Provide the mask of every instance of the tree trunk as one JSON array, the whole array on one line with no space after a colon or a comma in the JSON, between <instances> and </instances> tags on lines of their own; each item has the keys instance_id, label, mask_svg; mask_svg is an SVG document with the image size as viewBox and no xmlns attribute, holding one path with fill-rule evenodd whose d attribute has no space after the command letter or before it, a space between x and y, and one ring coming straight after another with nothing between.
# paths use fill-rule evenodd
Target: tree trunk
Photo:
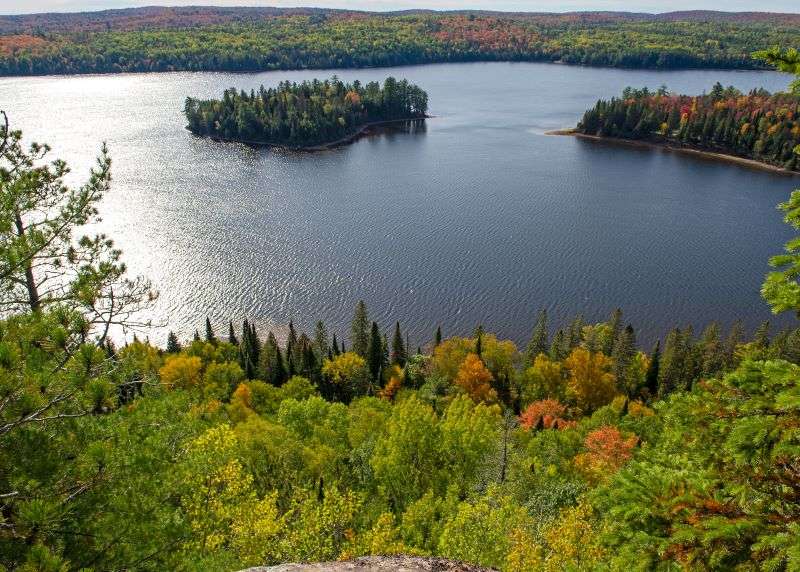
<instances>
[{"instance_id":1,"label":"tree trunk","mask_svg":"<svg viewBox=\"0 0 800 572\"><path fill-rule=\"evenodd\" d=\"M41 302L32 267L32 260L28 259L25 263L25 279L28 296L28 302L30 307L33 312L38 312L41 308ZM20 215L17 211L15 214L15 222L18 236L23 237L25 233L25 229Z\"/></svg>"}]
</instances>

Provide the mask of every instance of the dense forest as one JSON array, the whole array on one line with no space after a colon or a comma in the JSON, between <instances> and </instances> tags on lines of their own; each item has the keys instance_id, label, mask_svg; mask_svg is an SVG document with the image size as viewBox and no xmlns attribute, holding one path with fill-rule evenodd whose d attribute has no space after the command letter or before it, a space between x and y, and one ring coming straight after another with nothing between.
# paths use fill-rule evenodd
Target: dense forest
<instances>
[{"instance_id":1,"label":"dense forest","mask_svg":"<svg viewBox=\"0 0 800 572\"><path fill-rule=\"evenodd\" d=\"M800 170L800 157L797 152L800 147L800 93L771 94L762 89L743 94L733 87L725 88L718 82L707 95L693 96L670 94L663 88L655 92L646 89L626 89L620 98L598 101L595 107L587 111L577 127L577 131L585 134L628 139L639 139L687 146L744 157L792 170Z\"/></svg>"},{"instance_id":2,"label":"dense forest","mask_svg":"<svg viewBox=\"0 0 800 572\"><path fill-rule=\"evenodd\" d=\"M392 66L439 62L492 61L538 61L634 68L751 68L761 66L749 56L754 51L776 45L800 45L800 29L796 15L762 14L729 14L708 12L653 15L614 13L537 14L411 12L388 14L306 9L145 8L82 14L40 15L0 18L0 75L136 72L185 70L254 71L284 69Z\"/></svg>"},{"instance_id":3,"label":"dense forest","mask_svg":"<svg viewBox=\"0 0 800 572\"><path fill-rule=\"evenodd\" d=\"M170 333L163 348L136 334L122 345L111 341L113 328L148 331L136 318L157 296L146 279L127 277L120 253L107 236L79 236L80 226L96 220L98 202L111 188L111 161L104 148L87 182L77 189L66 185L67 165L48 159L48 146L22 147L22 133L1 128L0 137L0 303L4 316L0 323L0 566L9 570L48 572L75 570L226 570L287 561L322 561L368 554L440 555L513 572L616 569L796 570L800 509L800 328L772 333L766 322L748 339L739 324L724 333L713 323L696 336L690 326L675 329L650 351L642 351L619 309L604 323L586 323L580 316L554 333L543 310L533 322L530 342L522 349L477 327L471 336L445 337L439 327L424 348L411 349L399 321L386 331L359 301L348 332L332 332L320 321L309 335L290 326L285 340L249 324L206 324L188 341ZM800 311L800 242L794 238L776 258L762 293L775 311ZM789 223L800 231L800 190L783 206Z\"/></svg>"},{"instance_id":4,"label":"dense forest","mask_svg":"<svg viewBox=\"0 0 800 572\"><path fill-rule=\"evenodd\" d=\"M552 328L545 310L532 320L530 341L521 349L478 326L470 335L446 337L433 323L430 342L412 350L400 322L378 325L359 301L347 332L331 331L322 321L308 334L289 326L285 340L248 323L206 324L189 340L170 333L163 348L147 339L148 323L138 319L158 295L145 277L128 277L121 253L106 235L81 235L98 217L101 198L111 190L112 163L105 146L84 184L70 187L66 162L51 159L48 145L23 145L23 135L0 113L0 484L0 568L28 572L112 570L227 570L286 561L322 561L368 554L440 555L513 572L579 570L798 570L800 544L800 327L773 333L766 322L748 337L737 324L724 332L712 323L697 336L690 326L676 328L652 348L640 348L634 328L617 309L605 323L587 323L579 316L561 328ZM795 236L773 259L761 293L774 312L800 313L800 237ZM800 233L800 193L797 189L781 207L788 225ZM776 63L798 72L795 56L775 52Z\"/></svg>"},{"instance_id":5,"label":"dense forest","mask_svg":"<svg viewBox=\"0 0 800 572\"><path fill-rule=\"evenodd\" d=\"M375 122L422 119L426 117L428 97L425 91L405 80L398 81L392 77L387 78L382 86L377 82L371 82L363 86L357 81L347 85L335 77L325 81L316 80L297 83L283 82L276 88L261 87L258 91L238 92L232 88L225 91L222 100L201 100L187 98L185 106L188 128L192 133L224 139L296 147L305 147L338 141L355 133L361 127Z\"/></svg>"}]
</instances>

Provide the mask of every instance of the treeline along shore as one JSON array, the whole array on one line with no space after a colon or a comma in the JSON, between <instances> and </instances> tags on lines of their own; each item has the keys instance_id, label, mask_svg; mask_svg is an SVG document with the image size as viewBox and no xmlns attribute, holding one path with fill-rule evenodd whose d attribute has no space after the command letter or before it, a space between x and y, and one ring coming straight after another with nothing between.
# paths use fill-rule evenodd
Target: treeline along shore
<instances>
[{"instance_id":1,"label":"treeline along shore","mask_svg":"<svg viewBox=\"0 0 800 572\"><path fill-rule=\"evenodd\" d=\"M645 89L627 88L621 97L598 101L592 109L588 110L575 128L548 132L554 135L572 135L594 140L613 140L635 145L651 147L655 146L775 172L800 173L800 95L793 93L771 94L762 88L745 95L733 87L725 88L718 82L707 95L693 96L673 94L662 88L655 92Z\"/></svg>"}]
</instances>

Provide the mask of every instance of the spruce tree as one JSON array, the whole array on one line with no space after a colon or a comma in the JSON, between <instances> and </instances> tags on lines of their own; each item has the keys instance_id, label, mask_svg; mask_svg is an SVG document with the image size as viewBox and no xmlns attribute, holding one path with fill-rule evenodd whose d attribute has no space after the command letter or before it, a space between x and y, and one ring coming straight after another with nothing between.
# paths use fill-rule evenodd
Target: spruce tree
<instances>
[{"instance_id":1,"label":"spruce tree","mask_svg":"<svg viewBox=\"0 0 800 572\"><path fill-rule=\"evenodd\" d=\"M636 354L636 346L635 333L632 326L629 323L620 333L617 338L612 354L614 362L614 371L617 381L617 387L620 392L630 396L635 388L632 388L628 377L628 370L632 360Z\"/></svg>"},{"instance_id":2,"label":"spruce tree","mask_svg":"<svg viewBox=\"0 0 800 572\"><path fill-rule=\"evenodd\" d=\"M231 320L229 323L229 327L228 342L234 346L238 346L239 345L239 341L236 336L235 333L233 323Z\"/></svg>"},{"instance_id":3,"label":"spruce tree","mask_svg":"<svg viewBox=\"0 0 800 572\"><path fill-rule=\"evenodd\" d=\"M655 345L651 354L647 371L645 377L645 385L651 398L655 398L658 393L658 382L661 356L660 347L660 340L658 340Z\"/></svg>"},{"instance_id":4,"label":"spruce tree","mask_svg":"<svg viewBox=\"0 0 800 572\"><path fill-rule=\"evenodd\" d=\"M682 333L680 329L676 328L669 333L666 339L664 353L660 361L660 365L658 381L658 397L664 398L678 388L680 382L683 365Z\"/></svg>"},{"instance_id":5,"label":"spruce tree","mask_svg":"<svg viewBox=\"0 0 800 572\"><path fill-rule=\"evenodd\" d=\"M338 344L336 335L334 332L332 339L332 345L331 349L333 356L338 356L340 353L339 345Z\"/></svg>"},{"instance_id":6,"label":"spruce tree","mask_svg":"<svg viewBox=\"0 0 800 572\"><path fill-rule=\"evenodd\" d=\"M610 356L612 353L618 338L623 328L622 323L622 310L618 307L613 313L608 323L610 330L608 337L604 341L602 349L603 353Z\"/></svg>"},{"instance_id":7,"label":"spruce tree","mask_svg":"<svg viewBox=\"0 0 800 572\"><path fill-rule=\"evenodd\" d=\"M769 347L770 343L769 335L770 323L769 321L763 321L759 326L754 332L753 341L756 346L762 349L766 349Z\"/></svg>"},{"instance_id":8,"label":"spruce tree","mask_svg":"<svg viewBox=\"0 0 800 572\"><path fill-rule=\"evenodd\" d=\"M716 322L712 322L703 332L700 343L702 355L701 364L701 372L704 377L708 377L712 376L723 369L725 360L724 349L720 339L720 333L719 326Z\"/></svg>"},{"instance_id":9,"label":"spruce tree","mask_svg":"<svg viewBox=\"0 0 800 572\"><path fill-rule=\"evenodd\" d=\"M396 325L392 342L391 357L391 363L400 367L404 367L407 360L407 353L400 327L399 320Z\"/></svg>"},{"instance_id":10,"label":"spruce tree","mask_svg":"<svg viewBox=\"0 0 800 572\"><path fill-rule=\"evenodd\" d=\"M259 365L260 373L264 380L277 387L282 386L287 379L287 376L282 357L280 347L273 332L269 331L266 343L262 350Z\"/></svg>"},{"instance_id":11,"label":"spruce tree","mask_svg":"<svg viewBox=\"0 0 800 572\"><path fill-rule=\"evenodd\" d=\"M205 324L205 330L206 342L216 345L217 341L216 337L213 330L209 317L207 316Z\"/></svg>"},{"instance_id":12,"label":"spruce tree","mask_svg":"<svg viewBox=\"0 0 800 572\"><path fill-rule=\"evenodd\" d=\"M176 335L172 330L168 334L167 340L166 351L171 354L178 353L182 350L181 345Z\"/></svg>"},{"instance_id":13,"label":"spruce tree","mask_svg":"<svg viewBox=\"0 0 800 572\"><path fill-rule=\"evenodd\" d=\"M369 330L370 325L366 305L362 299L357 305L351 327L351 339L352 351L365 358L367 355L370 337Z\"/></svg>"},{"instance_id":14,"label":"spruce tree","mask_svg":"<svg viewBox=\"0 0 800 572\"><path fill-rule=\"evenodd\" d=\"M198 330L196 329L193 336L193 340L194 342L201 341L201 338Z\"/></svg>"},{"instance_id":15,"label":"spruce tree","mask_svg":"<svg viewBox=\"0 0 800 572\"><path fill-rule=\"evenodd\" d=\"M573 349L579 346L583 340L583 330L584 322L582 314L578 314L574 320L570 324L568 332L568 341L570 349Z\"/></svg>"},{"instance_id":16,"label":"spruce tree","mask_svg":"<svg viewBox=\"0 0 800 572\"><path fill-rule=\"evenodd\" d=\"M482 325L479 325L475 331L475 353L478 357L482 359L483 343L484 329Z\"/></svg>"},{"instance_id":17,"label":"spruce tree","mask_svg":"<svg viewBox=\"0 0 800 572\"><path fill-rule=\"evenodd\" d=\"M437 326L434 339L434 347L438 347L441 344L442 340L442 333L441 326Z\"/></svg>"},{"instance_id":18,"label":"spruce tree","mask_svg":"<svg viewBox=\"0 0 800 572\"><path fill-rule=\"evenodd\" d=\"M555 361L560 361L566 358L569 354L568 349L567 337L563 329L559 329L553 339L549 352L550 358Z\"/></svg>"},{"instance_id":19,"label":"spruce tree","mask_svg":"<svg viewBox=\"0 0 800 572\"><path fill-rule=\"evenodd\" d=\"M737 320L733 324L725 342L724 351L724 365L726 369L732 369L735 367L736 357L736 351L744 336L744 328L741 320Z\"/></svg>"},{"instance_id":20,"label":"spruce tree","mask_svg":"<svg viewBox=\"0 0 800 572\"><path fill-rule=\"evenodd\" d=\"M383 339L380 333L377 323L372 322L371 332L368 343L367 358L367 365L373 382L377 382L380 374L383 361L384 351Z\"/></svg>"},{"instance_id":21,"label":"spruce tree","mask_svg":"<svg viewBox=\"0 0 800 572\"><path fill-rule=\"evenodd\" d=\"M525 354L525 361L528 366L533 365L536 357L540 354L548 354L548 320L547 311L543 309L539 313L537 320L532 332L531 338L527 346Z\"/></svg>"},{"instance_id":22,"label":"spruce tree","mask_svg":"<svg viewBox=\"0 0 800 572\"><path fill-rule=\"evenodd\" d=\"M323 321L317 321L315 326L314 341L314 348L317 354L319 363L328 356L331 351L328 339L328 333Z\"/></svg>"}]
</instances>

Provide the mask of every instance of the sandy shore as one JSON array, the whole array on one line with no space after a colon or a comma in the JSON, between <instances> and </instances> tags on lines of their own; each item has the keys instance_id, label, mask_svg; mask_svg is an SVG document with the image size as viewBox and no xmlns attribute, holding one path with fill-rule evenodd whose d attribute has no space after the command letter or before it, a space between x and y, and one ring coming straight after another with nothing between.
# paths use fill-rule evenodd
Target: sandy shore
<instances>
[{"instance_id":1,"label":"sandy shore","mask_svg":"<svg viewBox=\"0 0 800 572\"><path fill-rule=\"evenodd\" d=\"M644 140L634 140L585 134L578 132L574 129L562 129L545 132L546 135L559 135L573 136L582 139L616 144L634 147L660 149L725 162L759 170L790 176L800 176L800 172L794 171L752 159L721 153L683 146L668 142L659 142Z\"/></svg>"}]
</instances>

